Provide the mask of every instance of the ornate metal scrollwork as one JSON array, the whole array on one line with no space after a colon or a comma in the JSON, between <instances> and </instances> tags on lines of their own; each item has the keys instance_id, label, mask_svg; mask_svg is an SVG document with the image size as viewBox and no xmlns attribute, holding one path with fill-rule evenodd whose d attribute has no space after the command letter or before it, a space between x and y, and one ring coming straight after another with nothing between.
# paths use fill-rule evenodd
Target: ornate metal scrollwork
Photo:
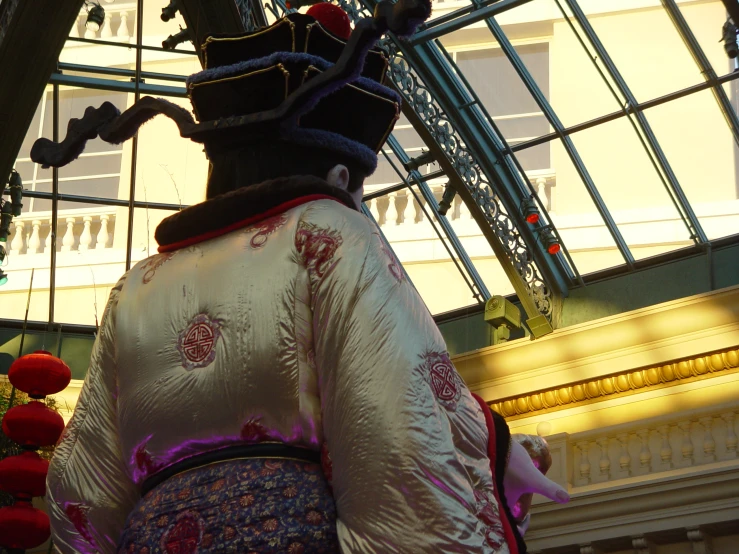
<instances>
[{"instance_id":1,"label":"ornate metal scrollwork","mask_svg":"<svg viewBox=\"0 0 739 554\"><path fill-rule=\"evenodd\" d=\"M446 155L496 235L540 313L551 319L554 304L551 291L542 277L533 256L482 169L473 156L466 148L457 131L435 99L429 88L420 78L412 66L403 56L393 38L388 36L377 45L387 54L390 64L389 79L419 117L431 135ZM353 21L372 14L357 0L336 0Z\"/></svg>"}]
</instances>

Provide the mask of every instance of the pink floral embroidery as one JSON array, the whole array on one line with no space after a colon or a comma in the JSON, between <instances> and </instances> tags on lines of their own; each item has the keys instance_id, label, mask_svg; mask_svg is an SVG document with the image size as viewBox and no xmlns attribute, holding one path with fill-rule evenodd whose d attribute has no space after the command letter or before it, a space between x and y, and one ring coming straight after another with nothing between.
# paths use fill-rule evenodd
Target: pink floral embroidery
<instances>
[{"instance_id":1,"label":"pink floral embroidery","mask_svg":"<svg viewBox=\"0 0 739 554\"><path fill-rule=\"evenodd\" d=\"M389 246L385 242L379 234L378 236L381 243L381 247L390 262L387 266L392 276L400 283L404 280L404 273L396 257Z\"/></svg>"},{"instance_id":2,"label":"pink floral embroidery","mask_svg":"<svg viewBox=\"0 0 739 554\"><path fill-rule=\"evenodd\" d=\"M320 463L325 477L328 483L330 487L332 483L333 474L332 469L332 462L330 454L326 442L324 441L321 447Z\"/></svg>"},{"instance_id":3,"label":"pink floral embroidery","mask_svg":"<svg viewBox=\"0 0 739 554\"><path fill-rule=\"evenodd\" d=\"M177 349L180 353L183 367L187 370L206 367L215 361L217 342L221 335L219 322L212 320L205 314L200 314L191 320L187 328L180 332L178 339Z\"/></svg>"},{"instance_id":4,"label":"pink floral embroidery","mask_svg":"<svg viewBox=\"0 0 739 554\"><path fill-rule=\"evenodd\" d=\"M89 522L87 514L91 508L81 503L65 503L64 508L66 514L81 537L94 547L96 547L95 542L89 530Z\"/></svg>"},{"instance_id":5,"label":"pink floral embroidery","mask_svg":"<svg viewBox=\"0 0 739 554\"><path fill-rule=\"evenodd\" d=\"M314 272L318 278L322 278L330 268L332 262L337 250L343 242L343 240L338 231L319 227L313 224L300 221L295 239L296 248L303 258L303 262L308 269Z\"/></svg>"},{"instance_id":6,"label":"pink floral embroidery","mask_svg":"<svg viewBox=\"0 0 739 554\"><path fill-rule=\"evenodd\" d=\"M449 410L455 410L461 395L463 384L447 353L445 352L429 352L421 356L424 360L420 367L420 369L424 374L439 403Z\"/></svg>"},{"instance_id":7,"label":"pink floral embroidery","mask_svg":"<svg viewBox=\"0 0 739 554\"><path fill-rule=\"evenodd\" d=\"M505 542L504 531L499 512L498 506L492 491L483 491L475 490L474 494L476 501L476 511L478 519L485 527L485 538L487 543L494 549L499 549Z\"/></svg>"},{"instance_id":8,"label":"pink floral embroidery","mask_svg":"<svg viewBox=\"0 0 739 554\"><path fill-rule=\"evenodd\" d=\"M149 258L140 268L145 271L142 280L142 284L148 284L153 278L156 272L162 265L173 257L174 253L166 253L158 254Z\"/></svg>"},{"instance_id":9,"label":"pink floral embroidery","mask_svg":"<svg viewBox=\"0 0 739 554\"><path fill-rule=\"evenodd\" d=\"M284 225L287 221L287 215L283 214L268 219L251 228L247 229L247 232L257 231L250 241L250 246L255 249L262 247L266 242L268 237Z\"/></svg>"},{"instance_id":10,"label":"pink floral embroidery","mask_svg":"<svg viewBox=\"0 0 739 554\"><path fill-rule=\"evenodd\" d=\"M270 439L266 428L261 424L261 417L252 417L247 419L241 429L241 438L246 441L251 442L259 442Z\"/></svg>"},{"instance_id":11,"label":"pink floral embroidery","mask_svg":"<svg viewBox=\"0 0 739 554\"><path fill-rule=\"evenodd\" d=\"M167 554L195 554L198 550L198 546L201 544L203 528L199 519L194 513L189 512L185 512L177 517L176 521L164 534L161 539L160 548Z\"/></svg>"},{"instance_id":12,"label":"pink floral embroidery","mask_svg":"<svg viewBox=\"0 0 739 554\"><path fill-rule=\"evenodd\" d=\"M303 554L305 550L305 547L301 544L297 542L292 542L288 547L288 554Z\"/></svg>"}]
</instances>

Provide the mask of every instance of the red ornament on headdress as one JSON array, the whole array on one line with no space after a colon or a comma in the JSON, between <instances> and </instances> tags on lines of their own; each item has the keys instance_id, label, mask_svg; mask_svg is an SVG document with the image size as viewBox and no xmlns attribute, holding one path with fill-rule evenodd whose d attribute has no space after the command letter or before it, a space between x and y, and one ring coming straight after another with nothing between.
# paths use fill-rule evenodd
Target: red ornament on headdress
<instances>
[{"instance_id":1,"label":"red ornament on headdress","mask_svg":"<svg viewBox=\"0 0 739 554\"><path fill-rule=\"evenodd\" d=\"M27 451L18 455L6 458L0 461L0 489L5 491L17 498L28 498L45 495L45 484L49 463L41 458L36 452Z\"/></svg>"},{"instance_id":2,"label":"red ornament on headdress","mask_svg":"<svg viewBox=\"0 0 739 554\"><path fill-rule=\"evenodd\" d=\"M21 357L14 361L9 370L8 377L12 385L34 398L42 398L48 395L57 393L66 388L71 379L71 372L69 367L60 359L45 351L41 350Z\"/></svg>"},{"instance_id":3,"label":"red ornament on headdress","mask_svg":"<svg viewBox=\"0 0 739 554\"><path fill-rule=\"evenodd\" d=\"M12 506L0 508L0 530L1 544L8 549L32 549L42 544L50 537L50 525L48 516L43 512L33 507L29 502L19 502Z\"/></svg>"},{"instance_id":4,"label":"red ornament on headdress","mask_svg":"<svg viewBox=\"0 0 739 554\"><path fill-rule=\"evenodd\" d=\"M327 30L338 37L347 41L351 33L351 27L348 15L339 7L333 4L326 2L322 2L312 6L306 13L314 18Z\"/></svg>"},{"instance_id":5,"label":"red ornament on headdress","mask_svg":"<svg viewBox=\"0 0 739 554\"><path fill-rule=\"evenodd\" d=\"M16 406L7 411L2 422L2 430L10 439L24 447L37 448L56 444L64 428L64 420L60 415L40 402L32 401L27 404Z\"/></svg>"}]
</instances>

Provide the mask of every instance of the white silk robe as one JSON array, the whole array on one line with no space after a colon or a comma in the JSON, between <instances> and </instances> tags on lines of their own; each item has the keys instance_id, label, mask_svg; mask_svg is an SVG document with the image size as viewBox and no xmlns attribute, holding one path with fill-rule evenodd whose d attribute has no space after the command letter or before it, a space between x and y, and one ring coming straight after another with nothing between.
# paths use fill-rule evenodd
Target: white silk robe
<instances>
[{"instance_id":1,"label":"white silk robe","mask_svg":"<svg viewBox=\"0 0 739 554\"><path fill-rule=\"evenodd\" d=\"M114 552L127 516L139 498L142 480L164 467L189 456L230 445L270 440L322 451L322 464L335 496L340 550L345 553L507 553L487 455L488 433L481 410L452 365L441 336L425 306L370 220L331 198L307 202L245 227L145 260L128 272L111 293L78 405L50 466L47 493L55 545L64 553Z\"/></svg>"}]
</instances>

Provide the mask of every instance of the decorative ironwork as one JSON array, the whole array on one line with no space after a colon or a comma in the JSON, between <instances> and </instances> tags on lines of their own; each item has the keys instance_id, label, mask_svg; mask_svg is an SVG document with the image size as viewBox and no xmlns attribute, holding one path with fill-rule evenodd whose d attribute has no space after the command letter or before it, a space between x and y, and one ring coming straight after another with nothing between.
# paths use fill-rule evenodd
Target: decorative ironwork
<instances>
[{"instance_id":1,"label":"decorative ironwork","mask_svg":"<svg viewBox=\"0 0 739 554\"><path fill-rule=\"evenodd\" d=\"M465 146L458 133L443 110L436 101L428 86L423 82L409 62L403 57L394 38L388 35L377 46L387 54L389 61L389 79L418 116L448 158L461 180L472 195L476 204L495 233L540 313L551 319L554 306L552 292L542 277L532 254L480 166ZM346 11L352 20L371 15L370 11L357 0L338 0L338 4Z\"/></svg>"}]
</instances>

